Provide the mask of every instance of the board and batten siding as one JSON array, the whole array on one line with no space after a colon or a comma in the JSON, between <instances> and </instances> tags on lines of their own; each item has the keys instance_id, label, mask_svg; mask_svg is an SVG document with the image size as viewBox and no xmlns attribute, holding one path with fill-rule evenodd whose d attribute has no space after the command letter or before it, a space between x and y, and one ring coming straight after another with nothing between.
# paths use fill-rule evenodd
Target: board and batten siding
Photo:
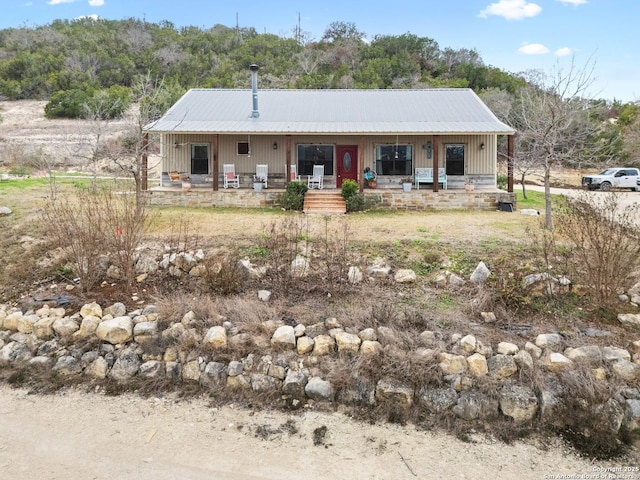
<instances>
[{"instance_id":1,"label":"board and batten siding","mask_svg":"<svg viewBox=\"0 0 640 480\"><path fill-rule=\"evenodd\" d=\"M269 174L284 175L286 167L286 155L287 135L249 136L237 133L237 135L219 135L218 153L219 173L221 173L225 163L233 163L237 173L250 174L255 171L256 163L269 164ZM467 175L496 175L496 135L439 135L439 166L445 166L445 144L465 144L465 166ZM161 155L163 159L162 171L190 172L191 165L191 144L208 144L210 149L213 143L214 134L165 134L161 146ZM434 139L432 135L410 136L406 135L365 136L363 158L365 167L375 168L375 146L380 145L413 145L413 167L433 167L433 159L427 158L427 151L423 146L432 141L432 152ZM297 135L291 137L291 162L295 163L297 155L296 144L359 145L360 135L345 136L323 135ZM248 142L251 146L251 155L237 155L237 142ZM210 150L209 169L213 168L213 161ZM484 150L479 147L482 143L486 144ZM274 141L278 148L273 149Z\"/></svg>"}]
</instances>

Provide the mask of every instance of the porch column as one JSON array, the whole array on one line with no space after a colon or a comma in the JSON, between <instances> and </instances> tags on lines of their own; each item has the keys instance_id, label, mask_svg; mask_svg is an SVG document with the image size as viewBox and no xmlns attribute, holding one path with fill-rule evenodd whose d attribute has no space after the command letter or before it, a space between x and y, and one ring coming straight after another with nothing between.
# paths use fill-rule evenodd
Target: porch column
<instances>
[{"instance_id":1,"label":"porch column","mask_svg":"<svg viewBox=\"0 0 640 480\"><path fill-rule=\"evenodd\" d=\"M365 147L365 137L360 135L358 143L358 178L359 192L362 193L364 188L364 165L365 157L364 153Z\"/></svg>"},{"instance_id":2,"label":"porch column","mask_svg":"<svg viewBox=\"0 0 640 480\"><path fill-rule=\"evenodd\" d=\"M286 135L286 146L285 144L286 154L285 159L286 163L286 167L285 188L291 180L291 154L292 142L291 135ZM297 168L296 169L296 176L299 175Z\"/></svg>"},{"instance_id":3,"label":"porch column","mask_svg":"<svg viewBox=\"0 0 640 480\"><path fill-rule=\"evenodd\" d=\"M508 192L513 193L514 189L514 140L515 134L511 135L508 135L507 159L508 177L508 182L507 186L508 188Z\"/></svg>"},{"instance_id":4,"label":"porch column","mask_svg":"<svg viewBox=\"0 0 640 480\"><path fill-rule=\"evenodd\" d=\"M438 192L439 190L438 174L439 162L438 164L439 158L439 135L433 135L433 161L432 165L433 169L433 192Z\"/></svg>"},{"instance_id":5,"label":"porch column","mask_svg":"<svg viewBox=\"0 0 640 480\"><path fill-rule=\"evenodd\" d=\"M141 146L142 150L141 165L141 187L142 191L148 190L148 132L144 132L142 138L142 142Z\"/></svg>"},{"instance_id":6,"label":"porch column","mask_svg":"<svg viewBox=\"0 0 640 480\"><path fill-rule=\"evenodd\" d=\"M219 135L215 134L212 138L211 147L211 153L213 162L212 171L213 175L213 180L212 185L213 191L219 191L219 161L218 157L219 143Z\"/></svg>"},{"instance_id":7,"label":"porch column","mask_svg":"<svg viewBox=\"0 0 640 480\"><path fill-rule=\"evenodd\" d=\"M285 171L285 188L291 180L291 136L286 134L285 151L285 160L286 164ZM296 175L298 175L297 168L296 170Z\"/></svg>"}]
</instances>

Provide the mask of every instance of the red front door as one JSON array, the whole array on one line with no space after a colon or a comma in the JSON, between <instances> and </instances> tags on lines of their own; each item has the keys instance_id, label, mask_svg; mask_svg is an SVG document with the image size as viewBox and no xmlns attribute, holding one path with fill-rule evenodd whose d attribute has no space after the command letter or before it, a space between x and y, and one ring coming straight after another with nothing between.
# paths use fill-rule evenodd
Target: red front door
<instances>
[{"instance_id":1,"label":"red front door","mask_svg":"<svg viewBox=\"0 0 640 480\"><path fill-rule=\"evenodd\" d=\"M357 182L357 171L358 173L357 162L358 148L356 145L348 146L343 146L339 145L336 147L337 165L336 187L341 189L342 183L345 179L351 179Z\"/></svg>"}]
</instances>

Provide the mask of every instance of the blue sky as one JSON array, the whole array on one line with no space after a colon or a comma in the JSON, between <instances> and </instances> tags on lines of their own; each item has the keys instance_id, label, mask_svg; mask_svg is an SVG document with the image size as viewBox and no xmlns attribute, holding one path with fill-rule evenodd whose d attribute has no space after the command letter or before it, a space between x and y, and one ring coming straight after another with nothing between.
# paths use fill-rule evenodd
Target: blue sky
<instances>
[{"instance_id":1,"label":"blue sky","mask_svg":"<svg viewBox=\"0 0 640 480\"><path fill-rule=\"evenodd\" d=\"M370 38L376 35L399 35L407 32L436 40L440 47L477 49L486 64L514 73L531 69L539 69L549 72L556 66L568 66L572 60L581 68L591 59L595 64L590 95L596 98L616 99L624 102L640 100L640 0L365 0L346 1L326 0L314 2L281 0L2 0L3 10L0 16L0 28L46 25L56 19L72 19L82 16L95 15L105 19L144 18L152 23L167 20L178 26L192 25L205 28L218 24L234 26L237 20L240 27L255 27L258 32L290 37L300 15L301 29L317 40L332 21L352 22Z\"/></svg>"}]
</instances>

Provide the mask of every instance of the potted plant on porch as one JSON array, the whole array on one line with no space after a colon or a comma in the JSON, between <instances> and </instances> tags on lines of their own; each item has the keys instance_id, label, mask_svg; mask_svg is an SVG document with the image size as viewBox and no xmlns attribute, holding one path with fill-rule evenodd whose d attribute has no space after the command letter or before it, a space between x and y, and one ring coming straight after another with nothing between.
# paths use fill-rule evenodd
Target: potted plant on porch
<instances>
[{"instance_id":1,"label":"potted plant on porch","mask_svg":"<svg viewBox=\"0 0 640 480\"><path fill-rule=\"evenodd\" d=\"M370 188L376 188L377 186L377 174L372 170L368 167L365 167L364 172L364 179L367 187Z\"/></svg>"},{"instance_id":2,"label":"potted plant on porch","mask_svg":"<svg viewBox=\"0 0 640 480\"><path fill-rule=\"evenodd\" d=\"M404 192L410 192L412 188L412 178L410 177L405 177L400 180Z\"/></svg>"},{"instance_id":3,"label":"potted plant on porch","mask_svg":"<svg viewBox=\"0 0 640 480\"><path fill-rule=\"evenodd\" d=\"M263 183L262 179L258 176L254 175L253 178L253 185L254 191L260 192L263 188Z\"/></svg>"}]
</instances>

